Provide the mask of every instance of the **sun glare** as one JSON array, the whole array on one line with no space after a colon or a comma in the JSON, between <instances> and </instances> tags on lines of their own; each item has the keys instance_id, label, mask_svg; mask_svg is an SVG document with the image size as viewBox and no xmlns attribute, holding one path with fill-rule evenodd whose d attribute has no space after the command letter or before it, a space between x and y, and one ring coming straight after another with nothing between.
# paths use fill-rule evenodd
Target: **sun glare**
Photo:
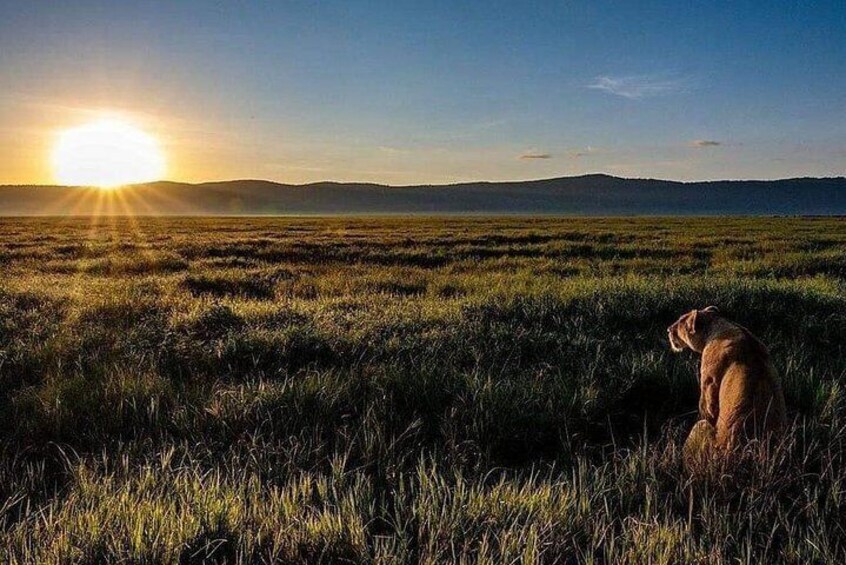
<instances>
[{"instance_id":1,"label":"sun glare","mask_svg":"<svg viewBox=\"0 0 846 565\"><path fill-rule=\"evenodd\" d=\"M165 159L159 144L154 137L132 125L116 119L104 119L63 131L59 135L52 152L52 165L55 178L60 184L82 186L94 186L102 188L114 188L122 185L146 182L162 179L165 173Z\"/></svg>"}]
</instances>

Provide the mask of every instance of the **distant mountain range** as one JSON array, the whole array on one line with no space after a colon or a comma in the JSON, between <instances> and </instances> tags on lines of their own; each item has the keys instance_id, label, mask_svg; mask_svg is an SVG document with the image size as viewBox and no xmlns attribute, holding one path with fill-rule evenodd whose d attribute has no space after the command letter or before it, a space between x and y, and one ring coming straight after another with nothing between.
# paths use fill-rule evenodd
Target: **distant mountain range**
<instances>
[{"instance_id":1,"label":"distant mountain range","mask_svg":"<svg viewBox=\"0 0 846 565\"><path fill-rule=\"evenodd\" d=\"M742 181L680 182L646 179L627 179L598 174L541 180L506 182L477 182L448 185L427 185L395 187L373 184L324 182L301 185L292 185L256 180L241 180L195 184L160 182L125 187L113 192L89 188L49 186L0 186L0 215L86 215L98 213L113 214L199 215L412 214L547 214L572 215L846 215L846 178L802 178L768 181Z\"/></svg>"}]
</instances>

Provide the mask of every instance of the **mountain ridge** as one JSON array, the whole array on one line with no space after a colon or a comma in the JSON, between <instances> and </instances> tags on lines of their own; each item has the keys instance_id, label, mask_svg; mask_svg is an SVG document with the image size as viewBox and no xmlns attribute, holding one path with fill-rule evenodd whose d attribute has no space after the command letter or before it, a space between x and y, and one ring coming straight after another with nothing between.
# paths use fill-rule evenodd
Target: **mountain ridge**
<instances>
[{"instance_id":1,"label":"mountain ridge","mask_svg":"<svg viewBox=\"0 0 846 565\"><path fill-rule=\"evenodd\" d=\"M245 179L188 183L162 181L126 186L113 192L94 188L47 185L0 185L0 215L84 215L97 214L178 215L455 214L644 215L846 215L846 177L800 177L770 180L675 181L649 178L643 179L623 178L601 173L583 175L518 181L481 181L434 185L388 185L372 183L325 181L301 184L289 184L259 179Z\"/></svg>"}]
</instances>

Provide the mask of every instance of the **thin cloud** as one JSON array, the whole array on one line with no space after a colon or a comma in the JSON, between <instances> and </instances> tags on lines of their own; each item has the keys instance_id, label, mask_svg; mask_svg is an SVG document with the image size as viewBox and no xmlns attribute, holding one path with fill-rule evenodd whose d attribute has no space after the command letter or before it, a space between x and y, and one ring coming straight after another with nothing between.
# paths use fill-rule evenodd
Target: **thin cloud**
<instances>
[{"instance_id":1,"label":"thin cloud","mask_svg":"<svg viewBox=\"0 0 846 565\"><path fill-rule=\"evenodd\" d=\"M600 150L592 146L587 146L586 148L572 152L570 155L574 158L577 159L597 154Z\"/></svg>"},{"instance_id":2,"label":"thin cloud","mask_svg":"<svg viewBox=\"0 0 846 565\"><path fill-rule=\"evenodd\" d=\"M398 147L390 146L378 146L378 150L382 153L390 155L398 155L407 154L411 152L407 149Z\"/></svg>"},{"instance_id":3,"label":"thin cloud","mask_svg":"<svg viewBox=\"0 0 846 565\"><path fill-rule=\"evenodd\" d=\"M542 160L549 159L553 156L548 153L526 153L522 154L518 157L520 160Z\"/></svg>"},{"instance_id":4,"label":"thin cloud","mask_svg":"<svg viewBox=\"0 0 846 565\"><path fill-rule=\"evenodd\" d=\"M600 75L590 84L586 85L586 87L629 99L639 99L667 95L684 91L688 85L688 80L681 78L676 78L657 75L640 75L616 76Z\"/></svg>"},{"instance_id":5,"label":"thin cloud","mask_svg":"<svg viewBox=\"0 0 846 565\"><path fill-rule=\"evenodd\" d=\"M700 148L709 147L714 147L721 146L722 142L714 140L709 140L701 139L699 140L695 140L691 142L691 145L695 147L702 147Z\"/></svg>"}]
</instances>

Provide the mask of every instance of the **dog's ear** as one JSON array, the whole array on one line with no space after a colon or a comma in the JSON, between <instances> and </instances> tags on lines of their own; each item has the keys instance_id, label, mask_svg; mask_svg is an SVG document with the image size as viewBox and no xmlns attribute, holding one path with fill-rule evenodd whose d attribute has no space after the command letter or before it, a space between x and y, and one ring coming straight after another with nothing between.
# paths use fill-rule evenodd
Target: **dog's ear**
<instances>
[{"instance_id":1,"label":"dog's ear","mask_svg":"<svg viewBox=\"0 0 846 565\"><path fill-rule=\"evenodd\" d=\"M715 313L719 313L719 309L715 306L711 305L702 310L702 312Z\"/></svg>"},{"instance_id":2,"label":"dog's ear","mask_svg":"<svg viewBox=\"0 0 846 565\"><path fill-rule=\"evenodd\" d=\"M685 329L687 330L688 334L692 334L696 333L697 318L698 312L697 310L693 310L687 314L685 321Z\"/></svg>"}]
</instances>

